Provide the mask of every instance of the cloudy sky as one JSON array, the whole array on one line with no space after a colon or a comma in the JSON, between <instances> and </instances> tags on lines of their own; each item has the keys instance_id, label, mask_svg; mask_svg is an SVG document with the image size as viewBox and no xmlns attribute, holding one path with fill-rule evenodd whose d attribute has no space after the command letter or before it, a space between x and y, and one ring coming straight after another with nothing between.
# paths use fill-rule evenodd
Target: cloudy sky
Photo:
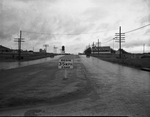
<instances>
[{"instance_id":1,"label":"cloudy sky","mask_svg":"<svg viewBox=\"0 0 150 117\"><path fill-rule=\"evenodd\" d=\"M123 33L140 27L145 25L150 24L150 0L0 0L0 44L10 48L17 49L17 44L14 40L14 38L19 37L19 31L22 30L22 36L25 41L22 45L22 49L27 50L31 50L34 48L37 52L40 48L44 48L43 45L48 43L48 52L53 52L54 45L58 48L57 52L60 50L62 45L65 45L66 52L74 53L83 52L87 45L95 43L99 40L101 42L101 46L111 46L113 49L113 41L108 41L115 37L115 33L118 33L120 25ZM145 51L150 53L150 26L148 26L139 30L132 32L126 34L125 43L122 44L123 49L129 52L143 52L143 44L145 44ZM118 49L118 43L114 43L114 49Z\"/></svg>"}]
</instances>

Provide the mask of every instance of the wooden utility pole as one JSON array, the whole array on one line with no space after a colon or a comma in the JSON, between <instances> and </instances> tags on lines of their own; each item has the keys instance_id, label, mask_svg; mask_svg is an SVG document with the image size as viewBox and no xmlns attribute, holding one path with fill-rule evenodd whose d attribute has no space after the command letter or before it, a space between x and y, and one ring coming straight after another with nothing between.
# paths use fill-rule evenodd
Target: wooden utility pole
<instances>
[{"instance_id":1,"label":"wooden utility pole","mask_svg":"<svg viewBox=\"0 0 150 117\"><path fill-rule=\"evenodd\" d=\"M21 42L25 42L22 40L25 38L22 38L22 31L20 29L20 37L18 38L14 38L18 40L15 40L15 42L18 42L18 60L21 60Z\"/></svg>"},{"instance_id":2,"label":"wooden utility pole","mask_svg":"<svg viewBox=\"0 0 150 117\"><path fill-rule=\"evenodd\" d=\"M53 50L54 48L54 53L57 53L57 49L59 48L54 45ZM60 48L60 50L61 50L61 49ZM61 52L62 54L62 51Z\"/></svg>"},{"instance_id":3,"label":"wooden utility pole","mask_svg":"<svg viewBox=\"0 0 150 117\"><path fill-rule=\"evenodd\" d=\"M121 33L121 25L119 28L119 33L116 33L115 41L116 40L115 42L119 42L119 57L121 60L121 53L122 55L121 50L121 43L124 42L125 42L125 36L124 38L125 34L126 33Z\"/></svg>"},{"instance_id":4,"label":"wooden utility pole","mask_svg":"<svg viewBox=\"0 0 150 117\"><path fill-rule=\"evenodd\" d=\"M114 42L115 38L113 38L113 51L114 49Z\"/></svg>"},{"instance_id":5,"label":"wooden utility pole","mask_svg":"<svg viewBox=\"0 0 150 117\"><path fill-rule=\"evenodd\" d=\"M143 44L143 55L145 52L145 44Z\"/></svg>"},{"instance_id":6,"label":"wooden utility pole","mask_svg":"<svg viewBox=\"0 0 150 117\"><path fill-rule=\"evenodd\" d=\"M95 46L93 41L92 47L94 47Z\"/></svg>"},{"instance_id":7,"label":"wooden utility pole","mask_svg":"<svg viewBox=\"0 0 150 117\"><path fill-rule=\"evenodd\" d=\"M119 54L119 58L121 58L121 25L119 28L119 50L120 50Z\"/></svg>"},{"instance_id":8,"label":"wooden utility pole","mask_svg":"<svg viewBox=\"0 0 150 117\"><path fill-rule=\"evenodd\" d=\"M92 52L92 54L94 54L94 50L95 48L94 41L91 48Z\"/></svg>"},{"instance_id":9,"label":"wooden utility pole","mask_svg":"<svg viewBox=\"0 0 150 117\"><path fill-rule=\"evenodd\" d=\"M45 48L46 54L47 52L47 47L50 47L48 46L50 45L46 44L42 46L46 47Z\"/></svg>"},{"instance_id":10,"label":"wooden utility pole","mask_svg":"<svg viewBox=\"0 0 150 117\"><path fill-rule=\"evenodd\" d=\"M99 54L99 38L98 40L98 56Z\"/></svg>"}]
</instances>

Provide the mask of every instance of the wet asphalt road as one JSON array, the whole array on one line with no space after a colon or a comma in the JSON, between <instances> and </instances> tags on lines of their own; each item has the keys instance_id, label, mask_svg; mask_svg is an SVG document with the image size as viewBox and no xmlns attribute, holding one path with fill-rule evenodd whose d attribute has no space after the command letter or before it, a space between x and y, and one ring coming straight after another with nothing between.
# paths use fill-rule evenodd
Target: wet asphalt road
<instances>
[{"instance_id":1,"label":"wet asphalt road","mask_svg":"<svg viewBox=\"0 0 150 117\"><path fill-rule=\"evenodd\" d=\"M49 57L40 59L27 61L17 62L19 61L13 62L0 62L0 70L3 70L17 68L27 66L37 64L48 62L54 60L56 60L63 56L64 55L58 55L53 58L51 58Z\"/></svg>"},{"instance_id":2,"label":"wet asphalt road","mask_svg":"<svg viewBox=\"0 0 150 117\"><path fill-rule=\"evenodd\" d=\"M93 115L104 116L114 116L119 115L133 117L150 117L150 72L148 72L116 64L109 63L93 57L87 58L83 55L82 54L78 60L79 61L83 64L84 68L83 70L87 79L90 92L91 93L84 94L84 95L85 96L80 99L73 100L68 102L55 105L48 105L48 104L40 107L30 108L25 110L23 109L10 112L10 113L14 113L15 116L19 113L23 115L28 112L33 113L37 115L46 115L50 116L55 115L80 115L80 116L84 115L88 115L93 116ZM79 94L83 95L83 93Z\"/></svg>"},{"instance_id":3,"label":"wet asphalt road","mask_svg":"<svg viewBox=\"0 0 150 117\"><path fill-rule=\"evenodd\" d=\"M120 112L120 115L128 115L138 117L150 117L150 72L143 71L132 68L127 67L116 64L114 64L107 62L103 61L93 57L87 58L84 56L80 56L82 61L82 62L86 68L86 70L88 73L88 78L94 88L94 95L95 100L99 100L96 102L100 105L96 107L110 114L107 115L116 115Z\"/></svg>"}]
</instances>

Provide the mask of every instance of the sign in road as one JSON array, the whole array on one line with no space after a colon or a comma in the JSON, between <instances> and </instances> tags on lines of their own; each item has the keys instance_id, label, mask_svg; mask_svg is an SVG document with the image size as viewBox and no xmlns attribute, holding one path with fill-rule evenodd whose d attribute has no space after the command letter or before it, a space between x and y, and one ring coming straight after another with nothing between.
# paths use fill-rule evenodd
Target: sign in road
<instances>
[{"instance_id":1,"label":"sign in road","mask_svg":"<svg viewBox=\"0 0 150 117\"><path fill-rule=\"evenodd\" d=\"M65 59L60 59L58 64L58 68L61 69L73 69L73 59L67 59L63 58Z\"/></svg>"}]
</instances>

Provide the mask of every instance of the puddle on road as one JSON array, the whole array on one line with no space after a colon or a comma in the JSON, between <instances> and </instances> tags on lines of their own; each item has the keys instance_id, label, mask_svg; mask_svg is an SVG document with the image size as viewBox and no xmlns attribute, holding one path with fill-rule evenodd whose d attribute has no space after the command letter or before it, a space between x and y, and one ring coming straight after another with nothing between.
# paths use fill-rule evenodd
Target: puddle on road
<instances>
[{"instance_id":1,"label":"puddle on road","mask_svg":"<svg viewBox=\"0 0 150 117\"><path fill-rule=\"evenodd\" d=\"M29 61L19 62L1 62L0 65L0 70L11 69L25 66L37 64L52 61L50 60L55 60L63 56L61 54L60 56L56 56L53 58L51 58L49 57L36 60Z\"/></svg>"}]
</instances>

